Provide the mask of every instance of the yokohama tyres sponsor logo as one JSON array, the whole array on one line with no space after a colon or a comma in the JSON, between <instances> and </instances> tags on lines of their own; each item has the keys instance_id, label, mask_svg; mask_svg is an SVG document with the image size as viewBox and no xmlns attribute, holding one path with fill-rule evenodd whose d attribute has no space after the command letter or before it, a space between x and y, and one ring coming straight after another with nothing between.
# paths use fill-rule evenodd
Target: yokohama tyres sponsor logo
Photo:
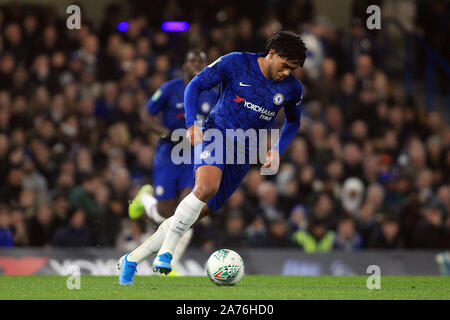
<instances>
[{"instance_id":1,"label":"yokohama tyres sponsor logo","mask_svg":"<svg viewBox=\"0 0 450 320\"><path fill-rule=\"evenodd\" d=\"M270 121L276 113L273 111L266 109L255 104L242 98L237 95L235 95L236 98L232 100L238 103L239 103L243 101L244 103L244 107L245 107L254 111L260 113L260 118L261 118L267 121Z\"/></svg>"}]
</instances>

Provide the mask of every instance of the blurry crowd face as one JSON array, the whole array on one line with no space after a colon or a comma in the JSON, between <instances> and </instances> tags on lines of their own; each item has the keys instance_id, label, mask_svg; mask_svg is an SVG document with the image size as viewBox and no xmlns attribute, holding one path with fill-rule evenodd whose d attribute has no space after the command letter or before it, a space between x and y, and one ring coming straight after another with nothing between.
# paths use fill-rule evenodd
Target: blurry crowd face
<instances>
[{"instance_id":1,"label":"blurry crowd face","mask_svg":"<svg viewBox=\"0 0 450 320\"><path fill-rule=\"evenodd\" d=\"M241 189L237 189L228 200L228 206L231 208L240 208L244 202L245 198L245 194L243 190Z\"/></svg>"},{"instance_id":2,"label":"blurry crowd face","mask_svg":"<svg viewBox=\"0 0 450 320\"><path fill-rule=\"evenodd\" d=\"M329 129L337 131L341 130L343 123L343 118L342 113L339 108L335 106L332 106L326 109L326 124L331 128Z\"/></svg>"},{"instance_id":3,"label":"blurry crowd face","mask_svg":"<svg viewBox=\"0 0 450 320\"><path fill-rule=\"evenodd\" d=\"M355 232L355 228L354 223L352 219L346 219L342 221L338 224L338 226L337 231L341 237L345 238L343 239L348 239L352 237L353 236Z\"/></svg>"},{"instance_id":4,"label":"blurry crowd face","mask_svg":"<svg viewBox=\"0 0 450 320\"><path fill-rule=\"evenodd\" d=\"M85 214L83 210L81 209L77 209L73 215L70 220L70 223L73 228L78 229L83 227L85 223Z\"/></svg>"},{"instance_id":5,"label":"blurry crowd face","mask_svg":"<svg viewBox=\"0 0 450 320\"><path fill-rule=\"evenodd\" d=\"M9 148L9 141L8 137L4 134L0 134L0 158L5 157L7 153Z\"/></svg>"},{"instance_id":6,"label":"blurry crowd face","mask_svg":"<svg viewBox=\"0 0 450 320\"><path fill-rule=\"evenodd\" d=\"M347 73L342 77L341 87L344 93L345 93L349 94L354 92L355 90L356 83L354 75L351 73Z\"/></svg>"},{"instance_id":7,"label":"blurry crowd face","mask_svg":"<svg viewBox=\"0 0 450 320\"><path fill-rule=\"evenodd\" d=\"M394 241L394 240L397 235L399 230L399 226L397 222L393 221L387 221L382 224L382 231L386 239L390 242Z\"/></svg>"},{"instance_id":8,"label":"blurry crowd face","mask_svg":"<svg viewBox=\"0 0 450 320\"><path fill-rule=\"evenodd\" d=\"M314 215L318 218L327 218L331 213L333 208L333 204L331 199L329 195L325 193L324 193L319 196L319 197L314 206Z\"/></svg>"},{"instance_id":9,"label":"blurry crowd face","mask_svg":"<svg viewBox=\"0 0 450 320\"><path fill-rule=\"evenodd\" d=\"M206 67L206 65L207 59L205 54L204 53L200 53L190 52L188 55L186 60L183 66L183 71L185 75L185 78L190 81L191 80Z\"/></svg>"},{"instance_id":10,"label":"blurry crowd face","mask_svg":"<svg viewBox=\"0 0 450 320\"><path fill-rule=\"evenodd\" d=\"M295 138L291 144L291 152L290 157L296 164L300 165L305 164L307 163L309 158L308 153L308 148L306 142L301 138Z\"/></svg>"},{"instance_id":11,"label":"blurry crowd face","mask_svg":"<svg viewBox=\"0 0 450 320\"><path fill-rule=\"evenodd\" d=\"M431 208L426 208L425 211L424 215L427 222L431 225L437 227L441 226L442 222L442 214L440 210L439 209L434 207L429 207Z\"/></svg>"},{"instance_id":12,"label":"blurry crowd face","mask_svg":"<svg viewBox=\"0 0 450 320\"><path fill-rule=\"evenodd\" d=\"M343 157L345 162L350 165L355 165L360 163L362 158L360 157L362 156L361 151L357 144L353 143L349 143L344 146L344 153Z\"/></svg>"},{"instance_id":13,"label":"blurry crowd face","mask_svg":"<svg viewBox=\"0 0 450 320\"><path fill-rule=\"evenodd\" d=\"M324 60L322 66L322 74L324 78L328 79L332 79L335 77L336 73L336 65L335 60L327 58L325 59Z\"/></svg>"},{"instance_id":14,"label":"blurry crowd face","mask_svg":"<svg viewBox=\"0 0 450 320\"><path fill-rule=\"evenodd\" d=\"M12 74L13 71L15 67L15 61L13 56L8 54L4 54L0 61L0 71L4 73L5 74Z\"/></svg>"},{"instance_id":15,"label":"blurry crowd face","mask_svg":"<svg viewBox=\"0 0 450 320\"><path fill-rule=\"evenodd\" d=\"M358 58L357 65L357 73L360 77L365 78L369 78L372 76L373 68L373 64L372 59L370 56L366 55L362 55Z\"/></svg>"},{"instance_id":16,"label":"blurry crowd face","mask_svg":"<svg viewBox=\"0 0 450 320\"><path fill-rule=\"evenodd\" d=\"M276 204L278 198L278 194L276 186L271 182L267 181L263 181L260 186L259 184L258 190L258 194L260 198L260 202L265 204L268 205L272 205L272 206Z\"/></svg>"},{"instance_id":17,"label":"blurry crowd face","mask_svg":"<svg viewBox=\"0 0 450 320\"><path fill-rule=\"evenodd\" d=\"M232 215L226 219L226 227L229 233L236 235L240 235L241 234L244 227L244 221L241 216L237 215Z\"/></svg>"},{"instance_id":18,"label":"blurry crowd face","mask_svg":"<svg viewBox=\"0 0 450 320\"><path fill-rule=\"evenodd\" d=\"M37 218L39 222L43 225L48 225L51 223L53 216L53 212L49 205L47 204L43 204L39 206L37 213Z\"/></svg>"}]
</instances>

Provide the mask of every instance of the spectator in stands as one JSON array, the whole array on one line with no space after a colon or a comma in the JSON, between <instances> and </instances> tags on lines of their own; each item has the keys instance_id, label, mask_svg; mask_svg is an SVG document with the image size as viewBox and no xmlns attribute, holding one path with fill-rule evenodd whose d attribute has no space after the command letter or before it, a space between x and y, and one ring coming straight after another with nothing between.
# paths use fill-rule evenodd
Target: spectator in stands
<instances>
[{"instance_id":1,"label":"spectator in stands","mask_svg":"<svg viewBox=\"0 0 450 320\"><path fill-rule=\"evenodd\" d=\"M93 243L91 239L91 234L89 230L86 225L86 214L82 208L72 208L69 212L67 224L63 226L56 230L52 238L52 244L56 247L82 247L91 246Z\"/></svg>"},{"instance_id":2,"label":"spectator in stands","mask_svg":"<svg viewBox=\"0 0 450 320\"><path fill-rule=\"evenodd\" d=\"M293 240L296 245L302 248L304 252L309 253L324 252L328 252L332 250L335 243L336 235L334 231L330 230L326 221L320 218L313 217L310 221L308 229L305 231L298 231L293 234Z\"/></svg>"},{"instance_id":3,"label":"spectator in stands","mask_svg":"<svg viewBox=\"0 0 450 320\"><path fill-rule=\"evenodd\" d=\"M13 236L14 247L15 246L28 246L29 244L29 237L26 226L26 219L24 213L21 209L17 208L13 208L11 212L11 229Z\"/></svg>"},{"instance_id":4,"label":"spectator in stands","mask_svg":"<svg viewBox=\"0 0 450 320\"><path fill-rule=\"evenodd\" d=\"M217 237L217 245L225 247L236 248L246 246L248 245L248 241L244 231L245 229L245 221L243 217L243 213L238 210L232 210L228 212L225 220L224 229L220 231Z\"/></svg>"},{"instance_id":5,"label":"spectator in stands","mask_svg":"<svg viewBox=\"0 0 450 320\"><path fill-rule=\"evenodd\" d=\"M445 217L440 206L434 203L429 204L423 210L422 220L416 226L413 233L412 245L414 248L431 249L450 249L450 233L448 224L444 222Z\"/></svg>"},{"instance_id":6,"label":"spectator in stands","mask_svg":"<svg viewBox=\"0 0 450 320\"><path fill-rule=\"evenodd\" d=\"M355 225L354 219L351 217L345 217L340 219L337 225L336 240L334 246L335 249L346 251L351 251L361 249L362 245L362 241L361 237L357 231Z\"/></svg>"},{"instance_id":7,"label":"spectator in stands","mask_svg":"<svg viewBox=\"0 0 450 320\"><path fill-rule=\"evenodd\" d=\"M263 218L262 216L256 216L247 227L245 231L249 242L249 245L253 247L261 247L265 245L265 240L267 236L267 230L266 223Z\"/></svg>"},{"instance_id":8,"label":"spectator in stands","mask_svg":"<svg viewBox=\"0 0 450 320\"><path fill-rule=\"evenodd\" d=\"M264 247L279 247L279 248L283 247L287 248L288 247L294 246L292 239L292 233L287 222L284 218L280 217L280 218L273 220L269 221L268 231L266 239L264 242Z\"/></svg>"},{"instance_id":9,"label":"spectator in stands","mask_svg":"<svg viewBox=\"0 0 450 320\"><path fill-rule=\"evenodd\" d=\"M61 221L56 217L52 208L48 203L43 203L37 207L35 215L32 216L28 222L29 244L31 246L37 246L41 247L46 246L51 246L51 242L53 235L57 228L61 225Z\"/></svg>"},{"instance_id":10,"label":"spectator in stands","mask_svg":"<svg viewBox=\"0 0 450 320\"><path fill-rule=\"evenodd\" d=\"M11 226L11 219L10 214L7 208L8 207L1 207L0 210L0 247L10 247L14 246L13 233L12 235Z\"/></svg>"},{"instance_id":11,"label":"spectator in stands","mask_svg":"<svg viewBox=\"0 0 450 320\"><path fill-rule=\"evenodd\" d=\"M383 249L397 249L404 248L405 244L402 236L400 232L400 227L398 221L398 219L392 216L386 216L376 229L375 228L370 241L368 245L370 248Z\"/></svg>"},{"instance_id":12,"label":"spectator in stands","mask_svg":"<svg viewBox=\"0 0 450 320\"><path fill-rule=\"evenodd\" d=\"M82 208L88 217L95 214L98 209L98 204L95 198L95 194L98 189L100 182L99 177L93 173L87 175L82 178L82 184L72 189L69 200L71 206Z\"/></svg>"}]
</instances>

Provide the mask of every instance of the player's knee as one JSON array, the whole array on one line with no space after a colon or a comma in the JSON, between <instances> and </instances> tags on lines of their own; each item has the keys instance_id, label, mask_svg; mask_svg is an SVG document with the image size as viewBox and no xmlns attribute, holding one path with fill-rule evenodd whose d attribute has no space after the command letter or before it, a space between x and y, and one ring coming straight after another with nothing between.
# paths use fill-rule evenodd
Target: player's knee
<instances>
[{"instance_id":1,"label":"player's knee","mask_svg":"<svg viewBox=\"0 0 450 320\"><path fill-rule=\"evenodd\" d=\"M214 186L202 185L196 185L194 188L193 192L196 197L202 201L205 202L209 201L217 192L218 191L218 187Z\"/></svg>"}]
</instances>

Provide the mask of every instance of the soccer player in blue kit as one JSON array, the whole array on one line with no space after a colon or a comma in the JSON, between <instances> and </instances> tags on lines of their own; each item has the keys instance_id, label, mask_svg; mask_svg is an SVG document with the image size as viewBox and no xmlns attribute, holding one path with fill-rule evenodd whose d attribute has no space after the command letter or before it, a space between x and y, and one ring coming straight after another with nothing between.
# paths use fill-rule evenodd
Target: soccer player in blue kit
<instances>
[{"instance_id":1,"label":"soccer player in blue kit","mask_svg":"<svg viewBox=\"0 0 450 320\"><path fill-rule=\"evenodd\" d=\"M264 53L234 52L223 56L208 66L193 79L186 88L184 101L185 105L187 136L192 145L204 144L203 135L206 130L213 128L225 133L226 129L265 129L270 128L277 112L284 106L285 120L278 142L267 153L267 160L262 167L266 168L278 163L279 158L296 135L300 127L301 107L303 89L300 83L291 73L298 67L302 67L306 57L306 47L300 36L290 31L281 31L269 38ZM208 214L218 210L237 188L250 168L250 164L208 163L207 156L198 158L194 165L195 175L195 188L179 204L172 217L164 221L152 236L122 260L121 278L132 285L138 263L152 254L158 253L153 263L153 269L161 273L168 274L172 269L171 263L175 249L183 235L199 220ZM203 124L201 128L195 124L195 112L200 92L211 88L220 83L220 96L215 106Z\"/></svg>"},{"instance_id":2,"label":"soccer player in blue kit","mask_svg":"<svg viewBox=\"0 0 450 320\"><path fill-rule=\"evenodd\" d=\"M172 215L176 207L178 197L182 199L191 191L194 184L194 179L192 169L192 164L183 164L177 165L172 162L171 155L175 142L171 141L171 134L174 130L185 127L184 92L187 85L206 65L206 53L196 50L192 50L187 53L183 68L183 77L178 78L167 82L158 89L149 100L146 107L150 114L151 123L150 124L151 130L159 134L161 138L156 149L156 154L154 159L153 178L154 189L149 185L143 186L129 206L129 216L134 219L139 218L145 210L149 217L158 224ZM195 115L197 121L202 121L206 118L217 99L217 89L212 89L201 92L196 106ZM161 115L161 121L156 117Z\"/></svg>"},{"instance_id":3,"label":"soccer player in blue kit","mask_svg":"<svg viewBox=\"0 0 450 320\"><path fill-rule=\"evenodd\" d=\"M184 91L188 83L206 66L207 58L204 52L197 50L189 50L182 68L182 77L166 82L152 95L146 106L150 116L149 126L152 131L160 135L160 139L155 153L153 171L153 188L150 184L142 186L134 199L130 202L128 210L130 218L137 219L145 212L151 220L158 225L173 214L179 201L191 192L194 185L193 163L174 164L171 159L171 152L176 143L171 140L171 134L174 130L185 127ZM196 112L196 120L201 122L205 119L216 102L218 93L215 87L211 89L201 92L198 101ZM178 247L176 258L180 259L192 236L192 228L184 236Z\"/></svg>"}]
</instances>

